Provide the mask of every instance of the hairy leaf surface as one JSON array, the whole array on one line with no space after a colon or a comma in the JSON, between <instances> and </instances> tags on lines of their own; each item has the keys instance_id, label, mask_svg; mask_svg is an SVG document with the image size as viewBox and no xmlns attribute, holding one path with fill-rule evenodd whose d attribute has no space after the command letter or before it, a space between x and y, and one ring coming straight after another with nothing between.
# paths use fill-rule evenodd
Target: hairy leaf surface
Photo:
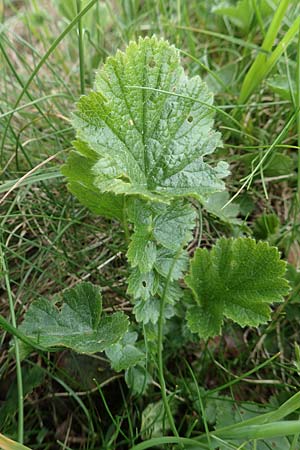
<instances>
[{"instance_id":1,"label":"hairy leaf surface","mask_svg":"<svg viewBox=\"0 0 300 450\"><path fill-rule=\"evenodd\" d=\"M76 151L71 151L68 158L68 163L63 166L61 170L64 175L68 178L68 188L78 199L82 204L90 209L94 213L109 218L115 218L122 221L124 212L124 196L117 196L111 193L104 193L100 194L98 189L94 184L95 177L93 173L92 169L98 158L97 153L90 149L86 143L77 140L74 144Z\"/></svg>"},{"instance_id":2,"label":"hairy leaf surface","mask_svg":"<svg viewBox=\"0 0 300 450\"><path fill-rule=\"evenodd\" d=\"M242 326L256 326L267 321L270 317L270 302L281 302L288 291L288 283L284 278L286 263L281 260L278 250L264 242L256 242L252 239L247 238L231 239L221 238L212 250L202 249L197 250L191 263L189 275L184 279L194 294L195 304L188 312L187 319L191 331L199 333L200 337L207 338L220 333L224 316L236 322Z\"/></svg>"},{"instance_id":3,"label":"hairy leaf surface","mask_svg":"<svg viewBox=\"0 0 300 450\"><path fill-rule=\"evenodd\" d=\"M160 300L157 296L146 300L141 299L136 302L133 310L137 322L141 322L145 325L149 323L156 324L158 321L160 310ZM164 311L164 318L168 318L172 317L175 313L174 306L167 302ZM173 299L169 299L171 303ZM179 297L175 299L178 300Z\"/></svg>"},{"instance_id":4,"label":"hairy leaf surface","mask_svg":"<svg viewBox=\"0 0 300 450\"><path fill-rule=\"evenodd\" d=\"M192 231L195 226L195 218L196 216L195 211L190 204L186 204L181 201L171 202L169 206L165 207L165 205L158 207L162 210L155 216L153 227L153 235L159 244L168 249L176 251L180 247L188 243L192 238Z\"/></svg>"},{"instance_id":5,"label":"hairy leaf surface","mask_svg":"<svg viewBox=\"0 0 300 450\"><path fill-rule=\"evenodd\" d=\"M146 273L142 273L138 268L134 268L128 279L128 288L127 290L128 294L132 295L134 300L140 298L145 300L156 294L159 286L159 279L158 274L152 271Z\"/></svg>"},{"instance_id":6,"label":"hairy leaf surface","mask_svg":"<svg viewBox=\"0 0 300 450\"><path fill-rule=\"evenodd\" d=\"M121 341L111 346L106 350L106 354L110 360L112 366L114 370L118 372L129 368L130 367L134 366L139 362L144 359L145 355L136 345L136 341L138 336L136 332L127 332Z\"/></svg>"},{"instance_id":7,"label":"hairy leaf surface","mask_svg":"<svg viewBox=\"0 0 300 450\"><path fill-rule=\"evenodd\" d=\"M154 263L156 259L157 251L155 243L151 239L151 233L148 226L138 226L134 234L132 235L131 240L127 254L128 260L131 263L132 267L138 267L141 272L144 273L149 272L153 267Z\"/></svg>"},{"instance_id":8,"label":"hairy leaf surface","mask_svg":"<svg viewBox=\"0 0 300 450\"><path fill-rule=\"evenodd\" d=\"M94 184L102 192L139 196L145 199L164 202L179 196L193 196L201 200L210 193L223 190L224 184L222 180L228 173L227 164L221 161L216 167L212 167L204 161L204 157L212 153L216 147L221 145L219 134L212 130L213 120L212 95L199 77L189 79L185 74L180 62L178 51L166 41L151 37L130 43L125 53L119 52L114 57L110 57L96 76L95 90L79 100L73 124L77 130L77 137L88 145L98 156L91 169ZM63 172L69 176L67 167ZM66 167L73 164L71 160Z\"/></svg>"},{"instance_id":9,"label":"hairy leaf surface","mask_svg":"<svg viewBox=\"0 0 300 450\"><path fill-rule=\"evenodd\" d=\"M155 264L155 268L159 274L166 278L170 275L170 280L177 280L183 277L183 272L187 270L188 264L188 255L184 250L177 259L174 254L167 249L160 249L158 253L157 259Z\"/></svg>"},{"instance_id":10,"label":"hairy leaf surface","mask_svg":"<svg viewBox=\"0 0 300 450\"><path fill-rule=\"evenodd\" d=\"M102 316L102 302L100 290L95 286L89 283L84 282L62 293L62 299L58 298L53 302L43 299L33 302L25 316L24 320L20 327L21 331L50 350L54 347L67 347L82 353L93 353L102 351L118 341L124 334L127 331L128 323L127 317L122 313L118 312L108 316Z\"/></svg>"}]
</instances>

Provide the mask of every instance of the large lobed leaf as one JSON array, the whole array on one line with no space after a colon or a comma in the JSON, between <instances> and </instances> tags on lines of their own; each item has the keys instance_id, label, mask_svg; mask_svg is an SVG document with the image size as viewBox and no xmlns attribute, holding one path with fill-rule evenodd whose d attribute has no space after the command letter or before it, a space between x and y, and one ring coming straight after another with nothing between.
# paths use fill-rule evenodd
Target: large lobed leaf
<instances>
[{"instance_id":1,"label":"large lobed leaf","mask_svg":"<svg viewBox=\"0 0 300 450\"><path fill-rule=\"evenodd\" d=\"M119 52L114 57L110 57L96 76L95 90L79 100L73 122L80 143L76 147L82 158L88 159L88 164L83 161L81 174L78 159L72 152L62 172L70 179L70 189L84 202L84 191L88 186L89 191L99 190L99 200L104 193L132 195L155 201L168 202L174 197L193 196L201 200L211 193L223 190L224 184L222 180L228 173L227 164L221 161L215 168L204 162L204 157L212 153L216 147L221 145L220 134L213 131L213 98L206 85L198 76L190 79L185 74L180 62L178 50L165 41L152 37L130 43L125 53ZM83 144L93 152L93 163L87 152L81 150ZM80 178L85 176L86 171L90 173L88 183L81 183Z\"/></svg>"},{"instance_id":2,"label":"large lobed leaf","mask_svg":"<svg viewBox=\"0 0 300 450\"><path fill-rule=\"evenodd\" d=\"M289 288L288 283L284 278L286 263L280 259L280 255L277 249L264 242L256 242L249 238L229 239L221 238L211 250L203 249L197 249L191 262L190 271L185 280L187 284L192 290L196 306L192 306L187 315L188 324L192 332L198 333L201 337L206 338L220 334L224 316L236 322L242 326L256 326L267 321L270 317L270 302L282 302L282 297L287 294Z\"/></svg>"},{"instance_id":3,"label":"large lobed leaf","mask_svg":"<svg viewBox=\"0 0 300 450\"><path fill-rule=\"evenodd\" d=\"M58 298L53 302L43 298L33 302L25 316L24 320L20 327L21 331L28 336L50 350L56 347L65 347L70 348L81 353L93 353L102 351L106 349L111 345L117 343L123 336L126 332L128 327L128 319L123 313L118 312L108 316L102 315L102 302L100 289L90 283L84 282L62 293L62 299Z\"/></svg>"}]
</instances>

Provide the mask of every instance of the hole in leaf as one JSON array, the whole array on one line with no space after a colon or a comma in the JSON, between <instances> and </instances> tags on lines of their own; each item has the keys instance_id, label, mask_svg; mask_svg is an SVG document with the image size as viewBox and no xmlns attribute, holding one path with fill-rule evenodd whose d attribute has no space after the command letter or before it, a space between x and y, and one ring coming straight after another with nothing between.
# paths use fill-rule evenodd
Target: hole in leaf
<instances>
[{"instance_id":1,"label":"hole in leaf","mask_svg":"<svg viewBox=\"0 0 300 450\"><path fill-rule=\"evenodd\" d=\"M144 287L148 286L146 285L148 284L144 281L142 281L143 288Z\"/></svg>"},{"instance_id":2,"label":"hole in leaf","mask_svg":"<svg viewBox=\"0 0 300 450\"><path fill-rule=\"evenodd\" d=\"M157 65L156 64L154 60L150 60L149 63L149 67L153 68Z\"/></svg>"},{"instance_id":3,"label":"hole in leaf","mask_svg":"<svg viewBox=\"0 0 300 450\"><path fill-rule=\"evenodd\" d=\"M193 116L188 116L187 120L190 124L193 120Z\"/></svg>"}]
</instances>

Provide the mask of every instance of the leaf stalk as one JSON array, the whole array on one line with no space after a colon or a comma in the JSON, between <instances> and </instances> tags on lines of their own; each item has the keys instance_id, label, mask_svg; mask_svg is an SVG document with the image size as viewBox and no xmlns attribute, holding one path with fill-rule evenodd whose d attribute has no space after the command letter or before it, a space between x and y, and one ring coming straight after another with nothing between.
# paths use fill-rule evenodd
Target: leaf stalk
<instances>
[{"instance_id":1,"label":"leaf stalk","mask_svg":"<svg viewBox=\"0 0 300 450\"><path fill-rule=\"evenodd\" d=\"M163 353L163 337L164 317L164 313L167 296L167 293L173 270L178 259L182 251L182 247L180 247L176 254L174 258L167 277L162 296L160 302L160 307L158 325L158 348L157 346L158 354L158 376L160 384L163 404L164 408L166 414L172 431L175 437L179 438L179 436L174 420L168 400L166 390L166 385L164 376Z\"/></svg>"}]
</instances>

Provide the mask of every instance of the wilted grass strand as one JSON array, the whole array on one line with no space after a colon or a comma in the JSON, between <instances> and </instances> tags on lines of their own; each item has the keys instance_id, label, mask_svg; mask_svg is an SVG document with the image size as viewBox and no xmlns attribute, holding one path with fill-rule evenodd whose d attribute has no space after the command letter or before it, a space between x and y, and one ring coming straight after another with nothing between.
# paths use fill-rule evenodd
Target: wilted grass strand
<instances>
[{"instance_id":1,"label":"wilted grass strand","mask_svg":"<svg viewBox=\"0 0 300 450\"><path fill-rule=\"evenodd\" d=\"M13 334L15 349L16 372L17 376L18 407L18 441L22 444L24 440L24 403L23 386L22 371L20 354L19 343L16 334ZM2 242L2 235L0 235L1 240L0 243L1 248L0 251L0 266L2 262L2 265L4 274L4 278L8 299L12 325L15 330L17 326L15 311L15 306L13 300L10 282L8 269L6 261L6 257L4 253L4 246ZM0 317L2 320L2 315Z\"/></svg>"},{"instance_id":2,"label":"wilted grass strand","mask_svg":"<svg viewBox=\"0 0 300 450\"><path fill-rule=\"evenodd\" d=\"M52 94L41 97L19 107L13 109L2 114L0 114L0 120L3 119L3 118L16 113L25 109L29 107L37 104L46 100L54 98L61 98L61 97L70 99L70 96L67 94L61 93L59 94Z\"/></svg>"},{"instance_id":3,"label":"wilted grass strand","mask_svg":"<svg viewBox=\"0 0 300 450\"><path fill-rule=\"evenodd\" d=\"M30 448L25 446L10 439L1 434L0 435L0 445L3 450L31 450Z\"/></svg>"}]
</instances>

